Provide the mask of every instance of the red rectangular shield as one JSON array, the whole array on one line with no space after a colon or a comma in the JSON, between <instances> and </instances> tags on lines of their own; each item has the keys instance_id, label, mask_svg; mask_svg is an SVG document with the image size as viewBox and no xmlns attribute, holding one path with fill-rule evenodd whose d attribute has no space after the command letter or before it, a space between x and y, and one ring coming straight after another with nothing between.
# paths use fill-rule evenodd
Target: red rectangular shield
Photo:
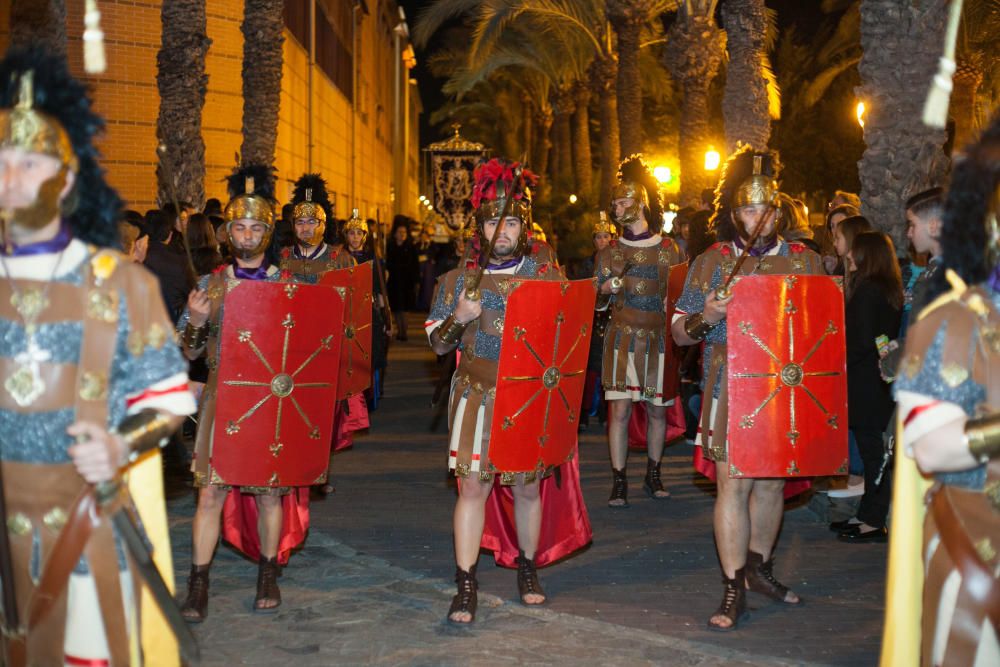
<instances>
[{"instance_id":1,"label":"red rectangular shield","mask_svg":"<svg viewBox=\"0 0 1000 667\"><path fill-rule=\"evenodd\" d=\"M372 261L354 267L329 271L321 276L319 284L333 286L344 300L343 344L341 350L340 374L338 382L338 399L345 399L364 391L372 384L371 364L372 334Z\"/></svg>"},{"instance_id":2,"label":"red rectangular shield","mask_svg":"<svg viewBox=\"0 0 1000 667\"><path fill-rule=\"evenodd\" d=\"M584 385L596 293L593 280L565 281L518 280L513 282L506 307L489 444L490 459L497 469L506 472L529 472L543 466L559 465L571 457L577 442L579 411Z\"/></svg>"},{"instance_id":3,"label":"red rectangular shield","mask_svg":"<svg viewBox=\"0 0 1000 667\"><path fill-rule=\"evenodd\" d=\"M343 301L336 291L326 286L248 281L240 281L225 294L217 386L216 410L211 461L222 479L234 486L309 486L326 473L329 460L343 326Z\"/></svg>"},{"instance_id":4,"label":"red rectangular shield","mask_svg":"<svg viewBox=\"0 0 1000 667\"><path fill-rule=\"evenodd\" d=\"M757 275L738 279L733 286L733 300L727 311L728 397L728 456L730 476L754 478L846 475L848 433L844 301L839 281L827 276Z\"/></svg>"}]
</instances>

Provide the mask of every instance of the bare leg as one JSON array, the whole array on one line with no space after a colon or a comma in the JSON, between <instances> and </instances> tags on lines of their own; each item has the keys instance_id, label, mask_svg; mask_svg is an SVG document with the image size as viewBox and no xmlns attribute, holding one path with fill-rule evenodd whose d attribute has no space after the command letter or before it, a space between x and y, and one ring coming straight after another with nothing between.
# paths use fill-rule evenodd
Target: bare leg
<instances>
[{"instance_id":1,"label":"bare leg","mask_svg":"<svg viewBox=\"0 0 1000 667\"><path fill-rule=\"evenodd\" d=\"M454 544L456 563L459 568L467 572L475 565L478 559L485 517L485 504L492 489L492 482L481 482L476 475L460 480L458 497L453 518ZM450 620L461 623L468 623L472 621L472 615L467 612L455 612L449 616Z\"/></svg>"},{"instance_id":2,"label":"bare leg","mask_svg":"<svg viewBox=\"0 0 1000 667\"><path fill-rule=\"evenodd\" d=\"M725 577L734 579L737 571L744 567L750 538L750 524L749 497L754 487L755 479L731 479L728 475L728 463L719 461L716 465L717 479L717 497L714 510L714 522L715 536L719 557ZM708 623L726 629L732 625L731 619L723 615L713 615Z\"/></svg>"},{"instance_id":3,"label":"bare leg","mask_svg":"<svg viewBox=\"0 0 1000 667\"><path fill-rule=\"evenodd\" d=\"M192 526L193 553L192 564L198 566L208 565L211 561L219 539L221 518L224 503L228 490L224 488L209 485L199 489L198 502Z\"/></svg>"},{"instance_id":4,"label":"bare leg","mask_svg":"<svg viewBox=\"0 0 1000 667\"><path fill-rule=\"evenodd\" d=\"M283 522L282 497L274 495L257 495L256 499L258 510L258 531L261 547L261 555L266 558L274 558L277 554Z\"/></svg>"},{"instance_id":5,"label":"bare leg","mask_svg":"<svg viewBox=\"0 0 1000 667\"><path fill-rule=\"evenodd\" d=\"M661 460L664 449L664 444L666 425L666 406L655 406L649 402L645 403L647 418L647 449L648 457L657 462Z\"/></svg>"},{"instance_id":6,"label":"bare leg","mask_svg":"<svg viewBox=\"0 0 1000 667\"><path fill-rule=\"evenodd\" d=\"M514 498L515 520L519 547L527 559L534 559L537 548L542 515L542 504L540 498L540 481L524 485L523 480L512 488ZM546 600L545 595L541 593L527 593L521 598L524 603L530 605L541 604Z\"/></svg>"},{"instance_id":7,"label":"bare leg","mask_svg":"<svg viewBox=\"0 0 1000 667\"><path fill-rule=\"evenodd\" d=\"M633 404L629 399L617 399L608 401L609 417L609 450L612 467L617 470L622 470L626 467L628 439L628 426Z\"/></svg>"},{"instance_id":8,"label":"bare leg","mask_svg":"<svg viewBox=\"0 0 1000 667\"><path fill-rule=\"evenodd\" d=\"M785 483L783 479L762 479L756 480L749 501L750 523L749 549L762 556L765 562L770 560L783 517L783 507L784 501L783 492ZM785 603L799 603L799 597L790 590L785 596Z\"/></svg>"}]
</instances>

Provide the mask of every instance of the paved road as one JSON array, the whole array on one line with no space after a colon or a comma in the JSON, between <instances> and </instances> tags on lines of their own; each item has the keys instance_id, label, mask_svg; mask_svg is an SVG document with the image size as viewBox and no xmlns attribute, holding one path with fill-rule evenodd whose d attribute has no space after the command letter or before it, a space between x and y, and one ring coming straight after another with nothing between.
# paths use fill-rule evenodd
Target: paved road
<instances>
[{"instance_id":1,"label":"paved road","mask_svg":"<svg viewBox=\"0 0 1000 667\"><path fill-rule=\"evenodd\" d=\"M411 342L392 345L386 398L373 418L373 428L350 450L336 455L336 494L312 504L312 527L305 548L293 557L281 580L284 604L276 615L258 616L249 613L257 567L221 546L213 566L209 621L196 629L208 665L623 665L872 665L877 662L885 575L885 546L839 544L821 521L803 504L788 508L778 548L776 574L804 597L805 606L793 610L751 593L751 617L736 633L706 631L705 622L719 602L722 590L711 530L713 487L691 470L691 446L680 444L667 449L664 468L672 499L656 503L640 493L645 457L631 456L632 507L624 511L605 508L610 479L604 434L595 426L581 437L581 480L595 535L592 547L539 573L551 604L530 610L517 604L514 572L495 567L489 554L480 559L480 610L474 628L454 628L442 622L452 593L451 513L455 491L445 471L444 423L436 423L427 406L437 367L412 319ZM170 502L178 581L182 585L189 565L192 495L182 494Z\"/></svg>"}]
</instances>

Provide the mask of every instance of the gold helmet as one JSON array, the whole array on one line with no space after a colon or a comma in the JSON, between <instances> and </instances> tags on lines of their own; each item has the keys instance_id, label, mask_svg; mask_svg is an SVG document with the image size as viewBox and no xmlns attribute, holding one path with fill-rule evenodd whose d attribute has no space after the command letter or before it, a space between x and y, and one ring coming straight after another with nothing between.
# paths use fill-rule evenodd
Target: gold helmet
<instances>
[{"instance_id":1,"label":"gold helmet","mask_svg":"<svg viewBox=\"0 0 1000 667\"><path fill-rule=\"evenodd\" d=\"M637 153L629 156L620 163L617 175L618 180L612 191L611 201L612 217L617 224L625 226L635 223L645 215L647 220L651 225L655 225L654 221L662 218L662 210L657 183L651 171L643 160L641 154ZM626 198L633 200L633 205L626 209L621 216L614 218L614 201Z\"/></svg>"},{"instance_id":2,"label":"gold helmet","mask_svg":"<svg viewBox=\"0 0 1000 667\"><path fill-rule=\"evenodd\" d=\"M592 236L602 233L606 233L614 237L618 236L617 228L609 219L606 211L599 211L599 220L592 227Z\"/></svg>"},{"instance_id":3,"label":"gold helmet","mask_svg":"<svg viewBox=\"0 0 1000 667\"><path fill-rule=\"evenodd\" d=\"M244 259L251 259L264 253L269 245L274 229L274 212L270 197L272 169L255 165L248 165L238 168L228 179L231 198L224 211L228 244L232 255ZM266 230L260 242L252 249L237 248L232 239L231 229L234 222L247 220L263 224Z\"/></svg>"},{"instance_id":4,"label":"gold helmet","mask_svg":"<svg viewBox=\"0 0 1000 667\"><path fill-rule=\"evenodd\" d=\"M292 222L303 219L307 220L312 219L318 223L309 239L299 239L299 241L310 246L318 246L323 241L328 217L327 210L330 205L324 179L318 174L305 174L296 181L292 201L293 205Z\"/></svg>"},{"instance_id":5,"label":"gold helmet","mask_svg":"<svg viewBox=\"0 0 1000 667\"><path fill-rule=\"evenodd\" d=\"M7 212L11 220L33 229L39 229L50 223L60 213L60 196L67 182L67 172L79 173L79 162L66 129L55 117L34 108L34 70L22 71L18 79L18 98L13 108L0 108L0 148L16 148L26 152L43 154L57 159L61 165L60 171L40 186L35 200L31 205Z\"/></svg>"},{"instance_id":6,"label":"gold helmet","mask_svg":"<svg viewBox=\"0 0 1000 667\"><path fill-rule=\"evenodd\" d=\"M365 220L361 218L358 208L353 208L351 216L343 225L343 232L345 236L349 230L360 230L364 235L362 242L366 239L369 232L368 226Z\"/></svg>"},{"instance_id":7,"label":"gold helmet","mask_svg":"<svg viewBox=\"0 0 1000 667\"><path fill-rule=\"evenodd\" d=\"M762 204L773 206L778 205L779 186L773 177L764 173L763 168L763 155L758 154L753 156L753 172L738 185L734 195L732 207L736 209L748 206Z\"/></svg>"}]
</instances>

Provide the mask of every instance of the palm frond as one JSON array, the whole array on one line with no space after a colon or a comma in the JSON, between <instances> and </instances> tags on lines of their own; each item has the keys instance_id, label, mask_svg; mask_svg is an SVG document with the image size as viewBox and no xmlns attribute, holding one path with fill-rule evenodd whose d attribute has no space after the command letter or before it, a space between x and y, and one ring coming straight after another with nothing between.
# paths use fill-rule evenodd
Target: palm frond
<instances>
[{"instance_id":1,"label":"palm frond","mask_svg":"<svg viewBox=\"0 0 1000 667\"><path fill-rule=\"evenodd\" d=\"M781 92L769 58L766 53L761 55L761 72L766 82L766 86L768 98L768 109L770 117L774 120L780 119L781 115Z\"/></svg>"},{"instance_id":2,"label":"palm frond","mask_svg":"<svg viewBox=\"0 0 1000 667\"><path fill-rule=\"evenodd\" d=\"M808 82L803 91L803 103L806 108L810 108L819 102L832 84L840 75L854 67L859 63L861 55L845 59L828 67L817 74Z\"/></svg>"},{"instance_id":3,"label":"palm frond","mask_svg":"<svg viewBox=\"0 0 1000 667\"><path fill-rule=\"evenodd\" d=\"M453 19L470 14L481 6L483 0L437 0L428 4L419 12L413 27L412 37L415 45L422 48L427 46L432 36L446 23Z\"/></svg>"}]
</instances>

